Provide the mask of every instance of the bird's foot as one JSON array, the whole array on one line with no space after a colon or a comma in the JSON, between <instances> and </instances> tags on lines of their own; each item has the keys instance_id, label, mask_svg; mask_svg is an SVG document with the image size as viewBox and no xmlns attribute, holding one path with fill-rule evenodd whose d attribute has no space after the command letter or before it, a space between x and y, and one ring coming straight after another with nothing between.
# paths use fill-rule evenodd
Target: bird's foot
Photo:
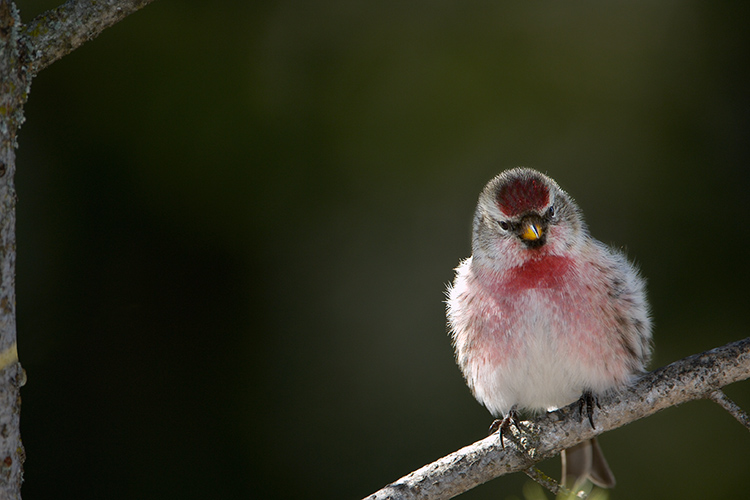
<instances>
[{"instance_id":1,"label":"bird's foot","mask_svg":"<svg viewBox=\"0 0 750 500\"><path fill-rule=\"evenodd\" d=\"M505 449L503 437L509 432L511 425L514 425L519 432L521 431L519 424L519 416L517 410L517 405L514 405L504 417L503 419L498 419L494 420L489 429L489 435L499 431L501 445L503 449Z\"/></svg>"},{"instance_id":2,"label":"bird's foot","mask_svg":"<svg viewBox=\"0 0 750 500\"><path fill-rule=\"evenodd\" d=\"M587 390L582 395L578 402L579 404L579 412L582 419L584 415L584 406L589 421L591 425L592 429L596 429L594 422L594 405L599 408L601 408L599 402L598 397L591 392Z\"/></svg>"}]
</instances>

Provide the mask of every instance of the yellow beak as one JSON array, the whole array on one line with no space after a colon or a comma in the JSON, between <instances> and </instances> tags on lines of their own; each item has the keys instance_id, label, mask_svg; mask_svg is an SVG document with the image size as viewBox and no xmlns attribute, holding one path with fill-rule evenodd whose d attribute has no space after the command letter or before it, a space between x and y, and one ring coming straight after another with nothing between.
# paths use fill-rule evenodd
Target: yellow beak
<instances>
[{"instance_id":1,"label":"yellow beak","mask_svg":"<svg viewBox=\"0 0 750 500\"><path fill-rule=\"evenodd\" d=\"M522 233L520 235L522 239L531 241L538 240L542 236L543 230L540 224L533 222L528 222L523 229Z\"/></svg>"}]
</instances>

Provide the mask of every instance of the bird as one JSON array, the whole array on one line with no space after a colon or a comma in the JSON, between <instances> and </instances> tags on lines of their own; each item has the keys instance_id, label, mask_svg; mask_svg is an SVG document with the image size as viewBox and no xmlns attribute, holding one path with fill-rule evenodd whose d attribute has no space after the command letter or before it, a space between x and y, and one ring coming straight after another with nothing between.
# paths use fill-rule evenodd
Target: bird
<instances>
[{"instance_id":1,"label":"bird","mask_svg":"<svg viewBox=\"0 0 750 500\"><path fill-rule=\"evenodd\" d=\"M606 245L591 236L576 201L551 178L533 169L520 167L504 171L489 181L479 196L472 227L472 255L461 261L447 290L446 315L456 361L474 397L497 418L490 431L500 429L500 440L503 445L503 430L516 420L519 411L535 414L564 407L579 400L586 408L593 428L593 403L598 397L629 385L643 373L652 353L652 324L643 277L622 251ZM578 486L586 480L603 488L612 488L616 481L595 437L561 453L564 485L573 479Z\"/></svg>"}]
</instances>

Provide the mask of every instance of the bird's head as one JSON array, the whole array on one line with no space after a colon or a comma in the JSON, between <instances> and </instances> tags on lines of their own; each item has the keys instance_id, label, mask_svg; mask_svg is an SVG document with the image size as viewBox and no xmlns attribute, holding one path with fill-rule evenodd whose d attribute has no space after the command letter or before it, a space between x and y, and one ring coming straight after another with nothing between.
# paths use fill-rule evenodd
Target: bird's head
<instances>
[{"instance_id":1,"label":"bird's head","mask_svg":"<svg viewBox=\"0 0 750 500\"><path fill-rule=\"evenodd\" d=\"M481 258L509 265L545 254L559 255L570 249L587 234L578 208L568 194L560 188L554 180L532 169L516 168L501 173L489 182L480 195L474 222L473 251L476 258Z\"/></svg>"}]
</instances>

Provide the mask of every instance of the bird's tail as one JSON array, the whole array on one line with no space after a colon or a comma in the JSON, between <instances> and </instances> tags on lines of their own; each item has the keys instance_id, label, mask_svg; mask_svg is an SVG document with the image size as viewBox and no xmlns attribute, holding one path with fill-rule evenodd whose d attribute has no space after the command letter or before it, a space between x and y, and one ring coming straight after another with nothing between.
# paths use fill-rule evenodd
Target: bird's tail
<instances>
[{"instance_id":1,"label":"bird's tail","mask_svg":"<svg viewBox=\"0 0 750 500\"><path fill-rule=\"evenodd\" d=\"M564 451L561 453L562 465L562 476L563 482L567 485L574 484L576 487L587 479L594 484L603 488L612 488L615 484L615 478L606 461L596 438L592 438Z\"/></svg>"}]
</instances>

